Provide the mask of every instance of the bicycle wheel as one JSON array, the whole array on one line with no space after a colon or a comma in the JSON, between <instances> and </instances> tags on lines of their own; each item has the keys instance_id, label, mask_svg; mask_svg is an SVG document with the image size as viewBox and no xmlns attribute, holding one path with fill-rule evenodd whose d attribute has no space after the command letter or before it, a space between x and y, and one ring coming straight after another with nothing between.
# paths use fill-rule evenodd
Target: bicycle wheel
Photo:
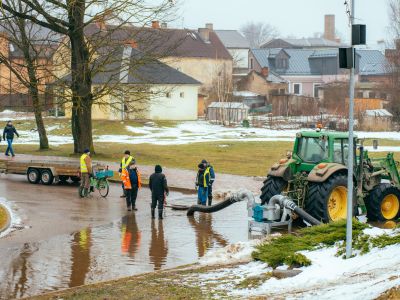
<instances>
[{"instance_id":1,"label":"bicycle wheel","mask_svg":"<svg viewBox=\"0 0 400 300\"><path fill-rule=\"evenodd\" d=\"M97 187L99 191L99 193L103 198L107 197L107 196L109 192L109 185L107 180L105 179L101 179L98 181L98 185Z\"/></svg>"}]
</instances>

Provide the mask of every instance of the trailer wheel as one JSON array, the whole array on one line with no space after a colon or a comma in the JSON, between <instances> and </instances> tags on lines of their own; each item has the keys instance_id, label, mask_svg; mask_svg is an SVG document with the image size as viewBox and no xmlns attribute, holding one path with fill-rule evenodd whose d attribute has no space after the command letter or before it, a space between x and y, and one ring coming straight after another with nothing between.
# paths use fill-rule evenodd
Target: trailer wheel
<instances>
[{"instance_id":1,"label":"trailer wheel","mask_svg":"<svg viewBox=\"0 0 400 300\"><path fill-rule=\"evenodd\" d=\"M41 171L41 180L42 184L47 185L51 185L53 183L54 179L54 177L51 171L51 170L46 169Z\"/></svg>"},{"instance_id":2,"label":"trailer wheel","mask_svg":"<svg viewBox=\"0 0 400 300\"><path fill-rule=\"evenodd\" d=\"M40 180L40 173L38 169L33 168L29 168L27 172L27 177L28 181L32 184L37 184Z\"/></svg>"},{"instance_id":3,"label":"trailer wheel","mask_svg":"<svg viewBox=\"0 0 400 300\"><path fill-rule=\"evenodd\" d=\"M288 184L283 178L279 177L268 176L264 182L263 186L261 190L261 197L260 195L261 203L262 205L269 202L270 198L276 195L278 195L287 188Z\"/></svg>"},{"instance_id":4,"label":"trailer wheel","mask_svg":"<svg viewBox=\"0 0 400 300\"><path fill-rule=\"evenodd\" d=\"M390 184L380 184L371 191L365 202L367 210L367 216L368 220L373 221L384 221L397 219L400 215L400 190Z\"/></svg>"},{"instance_id":5,"label":"trailer wheel","mask_svg":"<svg viewBox=\"0 0 400 300\"><path fill-rule=\"evenodd\" d=\"M347 215L347 174L334 174L324 182L320 183L311 183L309 187L308 194L305 200L305 210L311 215L318 220L320 220L325 223L345 219ZM357 204L354 200L353 215L356 211ZM352 198L356 201L356 197Z\"/></svg>"}]
</instances>

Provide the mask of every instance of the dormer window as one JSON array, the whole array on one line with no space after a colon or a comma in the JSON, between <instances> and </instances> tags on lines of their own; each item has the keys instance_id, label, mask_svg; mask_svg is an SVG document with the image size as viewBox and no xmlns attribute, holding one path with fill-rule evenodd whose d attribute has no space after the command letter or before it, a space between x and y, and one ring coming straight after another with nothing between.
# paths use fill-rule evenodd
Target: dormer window
<instances>
[{"instance_id":1,"label":"dormer window","mask_svg":"<svg viewBox=\"0 0 400 300\"><path fill-rule=\"evenodd\" d=\"M288 67L288 59L286 58L278 58L276 62L276 68L279 69L287 69Z\"/></svg>"}]
</instances>

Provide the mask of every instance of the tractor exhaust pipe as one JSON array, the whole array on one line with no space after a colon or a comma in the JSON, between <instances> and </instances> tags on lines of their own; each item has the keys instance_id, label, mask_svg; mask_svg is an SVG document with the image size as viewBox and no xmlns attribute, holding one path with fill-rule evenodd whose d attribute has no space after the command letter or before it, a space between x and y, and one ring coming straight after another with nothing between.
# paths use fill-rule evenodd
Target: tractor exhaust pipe
<instances>
[{"instance_id":1,"label":"tractor exhaust pipe","mask_svg":"<svg viewBox=\"0 0 400 300\"><path fill-rule=\"evenodd\" d=\"M268 205L275 206L273 205L278 204L282 207L284 207L294 212L298 215L304 220L308 222L312 225L319 225L322 223L316 219L312 216L296 205L289 197L281 195L274 195L270 200Z\"/></svg>"}]
</instances>

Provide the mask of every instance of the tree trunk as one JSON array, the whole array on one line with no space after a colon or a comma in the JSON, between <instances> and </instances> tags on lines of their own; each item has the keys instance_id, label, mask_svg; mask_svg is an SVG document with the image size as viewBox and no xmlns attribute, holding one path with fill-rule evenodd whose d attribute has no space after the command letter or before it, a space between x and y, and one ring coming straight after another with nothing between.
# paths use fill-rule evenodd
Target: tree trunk
<instances>
[{"instance_id":1,"label":"tree trunk","mask_svg":"<svg viewBox=\"0 0 400 300\"><path fill-rule=\"evenodd\" d=\"M89 52L84 35L84 23L85 1L80 0L70 4L69 14L68 18L70 23L69 36L71 43L71 70L72 80L71 84L72 98L72 115L71 119L72 125L72 133L74 140L74 153L83 153L84 149L89 149L94 152L92 133L92 128L91 111L93 100L91 89L92 82L89 67Z\"/></svg>"},{"instance_id":2,"label":"tree trunk","mask_svg":"<svg viewBox=\"0 0 400 300\"><path fill-rule=\"evenodd\" d=\"M44 123L42 116L42 108L40 104L39 97L38 93L32 93L31 91L32 102L33 100L33 106L35 118L36 123L39 136L40 144L40 149L42 150L49 149L49 146L48 139Z\"/></svg>"}]
</instances>

